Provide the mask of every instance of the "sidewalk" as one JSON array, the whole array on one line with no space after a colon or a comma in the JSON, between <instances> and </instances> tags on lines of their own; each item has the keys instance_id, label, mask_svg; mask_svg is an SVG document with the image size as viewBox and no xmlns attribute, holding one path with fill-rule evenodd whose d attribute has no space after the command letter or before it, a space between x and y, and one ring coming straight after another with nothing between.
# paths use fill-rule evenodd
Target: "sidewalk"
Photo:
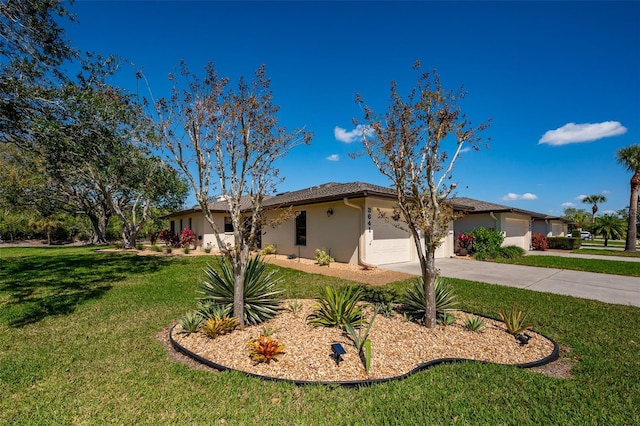
<instances>
[{"instance_id":1,"label":"sidewalk","mask_svg":"<svg viewBox=\"0 0 640 426\"><path fill-rule=\"evenodd\" d=\"M557 269L494 263L468 259L450 258L436 259L436 266L441 272L442 276L507 286L597 300L609 303L628 305L640 307L640 278ZM420 275L420 268L418 262L405 262L392 264L378 265L382 268L415 275ZM573 255L567 253L563 254L574 257L604 258L608 260L640 262L639 258L613 258L605 256L585 255ZM531 255L543 254L552 255L560 255L557 253L544 252L538 253L530 252Z\"/></svg>"}]
</instances>

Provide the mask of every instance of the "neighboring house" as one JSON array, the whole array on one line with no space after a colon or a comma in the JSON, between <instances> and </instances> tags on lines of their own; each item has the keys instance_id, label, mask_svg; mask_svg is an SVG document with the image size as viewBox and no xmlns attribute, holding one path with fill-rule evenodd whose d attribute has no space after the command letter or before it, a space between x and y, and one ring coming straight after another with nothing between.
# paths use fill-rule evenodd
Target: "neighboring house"
<instances>
[{"instance_id":1,"label":"neighboring house","mask_svg":"<svg viewBox=\"0 0 640 426\"><path fill-rule=\"evenodd\" d=\"M501 231L505 238L502 246L514 245L530 251L532 233L542 233L546 236L561 236L566 235L568 222L556 217L552 217L544 214L464 197L456 197L451 199L458 209L462 210L463 216L458 218L454 222L454 230L457 235L463 232L470 232L477 228L482 227Z\"/></svg>"},{"instance_id":2,"label":"neighboring house","mask_svg":"<svg viewBox=\"0 0 640 426\"><path fill-rule=\"evenodd\" d=\"M376 266L381 264L413 261L417 261L417 252L413 237L402 226L402 222L393 218L393 209L396 203L395 191L389 188L361 182L343 183L332 182L296 191L287 192L265 198L263 204L266 221L276 222L274 226L265 225L258 246L273 245L279 254L292 255L304 258L315 258L315 249L324 249L338 262ZM436 257L440 258L454 256L455 235L460 232L469 231L480 226L502 230L505 235L505 245L518 245L529 251L531 239L531 224L533 220L544 219L545 215L467 198L453 198L451 201L456 211L464 211L465 215L451 224L449 232L436 252ZM197 236L197 246L217 248L217 241L199 206L167 216L171 230L178 234L185 228L193 229ZM233 244L233 232L226 201L220 200L209 205L223 242ZM280 220L286 212L286 220Z\"/></svg>"}]
</instances>

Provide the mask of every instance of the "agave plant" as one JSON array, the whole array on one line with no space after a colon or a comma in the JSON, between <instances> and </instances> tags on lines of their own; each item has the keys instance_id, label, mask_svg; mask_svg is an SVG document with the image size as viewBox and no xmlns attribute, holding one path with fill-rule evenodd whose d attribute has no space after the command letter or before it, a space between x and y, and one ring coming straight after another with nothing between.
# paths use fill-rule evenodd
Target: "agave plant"
<instances>
[{"instance_id":1,"label":"agave plant","mask_svg":"<svg viewBox=\"0 0 640 426\"><path fill-rule=\"evenodd\" d=\"M523 332L532 327L532 325L524 322L528 314L518 309L517 305L514 303L511 308L508 312L503 309L499 312L500 317L504 323L506 327L508 332L514 336Z\"/></svg>"},{"instance_id":2,"label":"agave plant","mask_svg":"<svg viewBox=\"0 0 640 426\"><path fill-rule=\"evenodd\" d=\"M267 264L257 257L253 257L248 261L244 279L244 303L243 316L245 324L252 325L261 323L273 317L277 314L280 302L280 295L285 291L280 288L281 278L275 276L275 271L267 272ZM207 279L201 282L202 286L200 292L205 295L199 300L225 307L231 310L233 306L235 279L232 266L229 261L223 258L218 258L218 269L208 265L204 270Z\"/></svg>"},{"instance_id":3,"label":"agave plant","mask_svg":"<svg viewBox=\"0 0 640 426\"><path fill-rule=\"evenodd\" d=\"M307 317L308 323L315 326L334 327L339 327L344 328L345 324L353 324L362 320L362 307L357 305L360 299L361 294L361 290L352 286L340 287L326 286L321 295L317 300L318 308Z\"/></svg>"},{"instance_id":4,"label":"agave plant","mask_svg":"<svg viewBox=\"0 0 640 426\"><path fill-rule=\"evenodd\" d=\"M407 290L402 302L403 306L403 311L412 319L420 322L424 320L426 310L426 306L423 280L422 276L415 279ZM456 296L453 289L448 280L442 277L438 276L435 281L434 287L435 295L435 306L437 319L441 321L445 319L445 314L456 307L457 303Z\"/></svg>"},{"instance_id":5,"label":"agave plant","mask_svg":"<svg viewBox=\"0 0 640 426\"><path fill-rule=\"evenodd\" d=\"M468 316L465 318L464 327L468 330L474 332L482 332L485 326L485 321L483 318L476 316L471 315L473 316Z\"/></svg>"},{"instance_id":6,"label":"agave plant","mask_svg":"<svg viewBox=\"0 0 640 426\"><path fill-rule=\"evenodd\" d=\"M207 320L214 317L217 317L221 318L230 315L232 310L230 306L226 305L222 305L216 304L210 301L201 300L198 305L197 313L201 316L203 321Z\"/></svg>"},{"instance_id":7,"label":"agave plant","mask_svg":"<svg viewBox=\"0 0 640 426\"><path fill-rule=\"evenodd\" d=\"M203 319L199 312L193 311L187 313L180 318L178 322L181 327L180 334L190 334L198 331L202 325Z\"/></svg>"}]
</instances>

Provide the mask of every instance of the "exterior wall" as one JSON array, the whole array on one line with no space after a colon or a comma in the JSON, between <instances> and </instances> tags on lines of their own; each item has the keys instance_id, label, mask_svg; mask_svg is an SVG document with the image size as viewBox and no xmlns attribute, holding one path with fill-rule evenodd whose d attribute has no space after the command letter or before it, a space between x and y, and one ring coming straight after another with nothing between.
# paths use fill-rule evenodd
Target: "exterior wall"
<instances>
[{"instance_id":1,"label":"exterior wall","mask_svg":"<svg viewBox=\"0 0 640 426\"><path fill-rule=\"evenodd\" d=\"M514 213L499 213L495 214L497 221L492 218L489 213L483 213L481 214L471 214L457 219L454 224L454 230L456 235L462 232L470 232L479 227L483 227L487 229L495 229L501 231L505 238L502 246L514 245L518 246L526 250L530 250L531 242L530 216Z\"/></svg>"},{"instance_id":2,"label":"exterior wall","mask_svg":"<svg viewBox=\"0 0 640 426\"><path fill-rule=\"evenodd\" d=\"M532 233L540 233L548 237L562 236L566 236L568 232L568 225L562 221L554 220L535 220L532 224Z\"/></svg>"},{"instance_id":3,"label":"exterior wall","mask_svg":"<svg viewBox=\"0 0 640 426\"><path fill-rule=\"evenodd\" d=\"M360 233L359 210L346 206L343 202L330 202L295 207L293 211L306 211L306 218L307 232L305 245L296 245L295 218L283 222L276 227L266 226L263 230L262 245L270 244L276 247L279 254L292 254L304 258L315 259L315 250L324 248L337 262L358 264L358 240ZM274 211L265 211L267 219L275 219L281 213ZM330 209L334 212L330 216L326 213ZM357 200L361 205L363 200Z\"/></svg>"},{"instance_id":4,"label":"exterior wall","mask_svg":"<svg viewBox=\"0 0 640 426\"><path fill-rule=\"evenodd\" d=\"M437 249L435 255L436 258L445 258L454 256L455 244L454 221L451 221L450 223L448 232L446 237L444 237L441 245Z\"/></svg>"},{"instance_id":5,"label":"exterior wall","mask_svg":"<svg viewBox=\"0 0 640 426\"><path fill-rule=\"evenodd\" d=\"M191 229L196 235L196 247L201 248L209 246L214 249L218 248L217 241L209 223L201 212L191 212L193 213L173 217L171 220L175 223L175 228L174 232L178 234L184 229L189 227L189 223L191 223ZM214 212L213 217L217 227L221 230L224 230L224 214ZM224 233L220 235L224 243L233 244L234 240L232 233Z\"/></svg>"}]
</instances>

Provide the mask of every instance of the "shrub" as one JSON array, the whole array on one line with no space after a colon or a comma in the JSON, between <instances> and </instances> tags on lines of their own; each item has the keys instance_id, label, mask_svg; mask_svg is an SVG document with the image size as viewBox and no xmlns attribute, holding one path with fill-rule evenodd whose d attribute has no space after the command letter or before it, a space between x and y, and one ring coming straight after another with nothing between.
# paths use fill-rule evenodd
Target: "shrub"
<instances>
[{"instance_id":1,"label":"shrub","mask_svg":"<svg viewBox=\"0 0 640 426\"><path fill-rule=\"evenodd\" d=\"M345 324L352 324L362 320L362 307L357 305L360 299L361 292L358 288L351 286L340 287L326 286L321 295L317 300L318 308L307 317L308 323L315 326L336 327L344 328Z\"/></svg>"},{"instance_id":2,"label":"shrub","mask_svg":"<svg viewBox=\"0 0 640 426\"><path fill-rule=\"evenodd\" d=\"M547 238L544 234L538 233L533 233L532 236L532 249L535 250L544 251L548 249L548 245Z\"/></svg>"},{"instance_id":3,"label":"shrub","mask_svg":"<svg viewBox=\"0 0 640 426\"><path fill-rule=\"evenodd\" d=\"M371 303L378 304L384 304L397 302L399 299L399 294L394 288L376 287L371 286L362 284L364 285L358 285L357 287L361 293L361 300Z\"/></svg>"},{"instance_id":4,"label":"shrub","mask_svg":"<svg viewBox=\"0 0 640 426\"><path fill-rule=\"evenodd\" d=\"M472 247L474 252L493 252L499 249L504 241L504 237L501 231L493 229L487 229L483 227L479 227L472 231L473 241Z\"/></svg>"},{"instance_id":5,"label":"shrub","mask_svg":"<svg viewBox=\"0 0 640 426\"><path fill-rule=\"evenodd\" d=\"M522 256L525 254L525 250L518 246L512 245L510 246L505 246L499 248L497 253L500 258L509 259L514 259Z\"/></svg>"},{"instance_id":6,"label":"shrub","mask_svg":"<svg viewBox=\"0 0 640 426\"><path fill-rule=\"evenodd\" d=\"M155 245L153 245L149 248L154 252L161 252L162 250L159 246Z\"/></svg>"},{"instance_id":7,"label":"shrub","mask_svg":"<svg viewBox=\"0 0 640 426\"><path fill-rule=\"evenodd\" d=\"M525 324L525 320L528 314L518 309L516 304L514 303L511 308L510 312L506 312L503 308L499 313L500 317L504 323L506 327L508 332L513 335L519 334L533 326L529 324Z\"/></svg>"},{"instance_id":8,"label":"shrub","mask_svg":"<svg viewBox=\"0 0 640 426\"><path fill-rule=\"evenodd\" d=\"M277 249L274 245L268 244L267 244L260 250L260 254L263 255L275 254L277 253Z\"/></svg>"},{"instance_id":9,"label":"shrub","mask_svg":"<svg viewBox=\"0 0 640 426\"><path fill-rule=\"evenodd\" d=\"M284 353L285 346L280 344L278 340L262 335L255 339L251 339L247 344L249 349L249 357L257 364L263 362L269 364L271 360L278 361L279 356Z\"/></svg>"},{"instance_id":10,"label":"shrub","mask_svg":"<svg viewBox=\"0 0 640 426\"><path fill-rule=\"evenodd\" d=\"M205 253L209 254L211 251L213 249L209 246L208 246L203 249Z\"/></svg>"},{"instance_id":11,"label":"shrub","mask_svg":"<svg viewBox=\"0 0 640 426\"><path fill-rule=\"evenodd\" d=\"M148 238L152 246L156 245L159 235L159 232L150 231L148 234Z\"/></svg>"},{"instance_id":12,"label":"shrub","mask_svg":"<svg viewBox=\"0 0 640 426\"><path fill-rule=\"evenodd\" d=\"M275 269L267 273L267 264L263 262L257 257L249 258L244 279L244 305L243 316L245 324L251 325L261 323L273 317L277 314L280 301L280 296L284 290L280 288L281 278L277 277ZM209 265L204 269L207 280L202 281L200 293L205 294L201 301L208 301L218 305L233 307L235 279L232 266L226 258L218 258L218 270Z\"/></svg>"},{"instance_id":13,"label":"shrub","mask_svg":"<svg viewBox=\"0 0 640 426\"><path fill-rule=\"evenodd\" d=\"M190 250L190 247L189 246L185 246L183 247L183 251L185 254L189 254Z\"/></svg>"},{"instance_id":14,"label":"shrub","mask_svg":"<svg viewBox=\"0 0 640 426\"><path fill-rule=\"evenodd\" d=\"M547 240L549 249L555 249L572 250L580 248L581 242L580 238L558 237L548 237Z\"/></svg>"},{"instance_id":15,"label":"shrub","mask_svg":"<svg viewBox=\"0 0 640 426\"><path fill-rule=\"evenodd\" d=\"M402 301L404 313L414 320L419 322L423 322L425 317L426 309L425 297L423 281L423 277L419 277L414 280L407 290ZM443 319L446 312L455 308L457 301L453 288L445 278L438 276L435 281L435 303L436 315L438 319Z\"/></svg>"},{"instance_id":16,"label":"shrub","mask_svg":"<svg viewBox=\"0 0 640 426\"><path fill-rule=\"evenodd\" d=\"M135 246L138 251L143 251L145 248L144 244L140 243L137 243Z\"/></svg>"},{"instance_id":17,"label":"shrub","mask_svg":"<svg viewBox=\"0 0 640 426\"><path fill-rule=\"evenodd\" d=\"M159 239L164 242L167 247L170 247L178 245L179 241L178 237L170 230L166 229L161 231L158 235Z\"/></svg>"},{"instance_id":18,"label":"shrub","mask_svg":"<svg viewBox=\"0 0 640 426\"><path fill-rule=\"evenodd\" d=\"M485 321L483 318L476 316L471 315L473 316L468 316L465 318L464 327L465 328L470 331L475 332L482 332L485 326Z\"/></svg>"},{"instance_id":19,"label":"shrub","mask_svg":"<svg viewBox=\"0 0 640 426\"><path fill-rule=\"evenodd\" d=\"M522 256L526 253L521 247L515 246L509 246L501 247L496 250L485 252L478 252L473 256L478 260L505 259L514 259Z\"/></svg>"},{"instance_id":20,"label":"shrub","mask_svg":"<svg viewBox=\"0 0 640 426\"><path fill-rule=\"evenodd\" d=\"M330 263L335 261L332 257L327 254L326 249L322 248L323 249L316 249L315 252L315 258L317 262L320 266L328 266Z\"/></svg>"},{"instance_id":21,"label":"shrub","mask_svg":"<svg viewBox=\"0 0 640 426\"><path fill-rule=\"evenodd\" d=\"M179 241L180 245L184 247L188 247L192 244L194 244L196 240L196 236L195 234L191 229L185 228L181 233L179 237Z\"/></svg>"},{"instance_id":22,"label":"shrub","mask_svg":"<svg viewBox=\"0 0 640 426\"><path fill-rule=\"evenodd\" d=\"M212 338L232 332L238 326L238 322L237 318L228 316L218 317L220 316L214 316L205 321L200 330L205 333L208 337Z\"/></svg>"}]
</instances>

